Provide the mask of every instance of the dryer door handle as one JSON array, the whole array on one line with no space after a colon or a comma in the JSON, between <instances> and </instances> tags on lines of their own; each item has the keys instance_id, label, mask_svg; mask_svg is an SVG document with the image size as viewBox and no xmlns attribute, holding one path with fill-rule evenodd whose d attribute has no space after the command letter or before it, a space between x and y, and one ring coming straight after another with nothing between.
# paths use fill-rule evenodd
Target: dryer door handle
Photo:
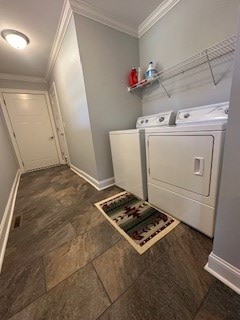
<instances>
[{"instance_id":1,"label":"dryer door handle","mask_svg":"<svg viewBox=\"0 0 240 320\"><path fill-rule=\"evenodd\" d=\"M204 158L202 157L195 157L194 160L194 175L196 175L203 176L204 168Z\"/></svg>"}]
</instances>

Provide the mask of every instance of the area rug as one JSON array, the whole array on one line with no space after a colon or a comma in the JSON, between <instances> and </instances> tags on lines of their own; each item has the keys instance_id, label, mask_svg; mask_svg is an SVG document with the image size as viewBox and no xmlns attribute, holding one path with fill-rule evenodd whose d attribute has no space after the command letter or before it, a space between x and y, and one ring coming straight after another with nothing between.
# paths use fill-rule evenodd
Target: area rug
<instances>
[{"instance_id":1,"label":"area rug","mask_svg":"<svg viewBox=\"0 0 240 320\"><path fill-rule=\"evenodd\" d=\"M103 214L108 220L129 242L137 251L139 254L143 254L147 250L155 243L162 238L172 230L179 224L179 221L164 213L155 209L146 202L137 198L130 193L125 191L94 204Z\"/></svg>"}]
</instances>

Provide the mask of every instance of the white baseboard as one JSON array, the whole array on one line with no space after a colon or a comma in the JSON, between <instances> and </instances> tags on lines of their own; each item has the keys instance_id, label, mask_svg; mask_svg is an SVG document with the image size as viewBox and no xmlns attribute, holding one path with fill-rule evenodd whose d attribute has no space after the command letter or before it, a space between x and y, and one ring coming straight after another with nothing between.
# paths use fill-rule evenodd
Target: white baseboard
<instances>
[{"instance_id":1,"label":"white baseboard","mask_svg":"<svg viewBox=\"0 0 240 320\"><path fill-rule=\"evenodd\" d=\"M16 174L11 190L9 196L2 220L0 223L0 273L2 266L5 252L7 244L10 228L13 215L16 198L19 183L21 174L20 168Z\"/></svg>"},{"instance_id":2,"label":"white baseboard","mask_svg":"<svg viewBox=\"0 0 240 320\"><path fill-rule=\"evenodd\" d=\"M100 191L109 187L113 185L114 185L114 177L107 179L99 181L89 175L83 171L74 166L75 165L70 164L70 167L72 171L76 173L76 174L80 176L93 186L99 191Z\"/></svg>"},{"instance_id":3,"label":"white baseboard","mask_svg":"<svg viewBox=\"0 0 240 320\"><path fill-rule=\"evenodd\" d=\"M206 270L218 279L237 293L240 294L240 270L219 257L212 252L209 256L208 262L204 268Z\"/></svg>"}]
</instances>

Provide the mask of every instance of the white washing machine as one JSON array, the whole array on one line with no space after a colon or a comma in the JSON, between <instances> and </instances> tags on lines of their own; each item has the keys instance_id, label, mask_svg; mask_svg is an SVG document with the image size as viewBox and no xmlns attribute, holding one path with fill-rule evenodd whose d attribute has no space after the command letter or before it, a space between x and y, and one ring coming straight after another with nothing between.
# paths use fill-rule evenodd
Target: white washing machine
<instances>
[{"instance_id":1,"label":"white washing machine","mask_svg":"<svg viewBox=\"0 0 240 320\"><path fill-rule=\"evenodd\" d=\"M218 104L188 109L179 111L176 118L176 125L173 127L145 129L147 151L148 183L148 200L153 205L209 236L213 238L214 230L216 205L218 193L219 177L220 179L222 157L225 133L227 123L229 103L222 103Z\"/></svg>"},{"instance_id":2,"label":"white washing machine","mask_svg":"<svg viewBox=\"0 0 240 320\"><path fill-rule=\"evenodd\" d=\"M132 193L143 200L147 200L147 182L146 161L145 138L145 128L152 127L167 126L174 123L174 114L172 111L168 111L154 115L141 117L137 118L136 129L115 131L109 131L113 166L115 182L116 185L123 189Z\"/></svg>"}]
</instances>

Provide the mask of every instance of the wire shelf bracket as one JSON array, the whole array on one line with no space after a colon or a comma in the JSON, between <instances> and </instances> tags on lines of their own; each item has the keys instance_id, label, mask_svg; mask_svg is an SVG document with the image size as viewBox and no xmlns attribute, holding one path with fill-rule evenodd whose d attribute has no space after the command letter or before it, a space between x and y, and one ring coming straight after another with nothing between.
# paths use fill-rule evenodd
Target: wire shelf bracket
<instances>
[{"instance_id":1,"label":"wire shelf bracket","mask_svg":"<svg viewBox=\"0 0 240 320\"><path fill-rule=\"evenodd\" d=\"M168 97L170 99L171 96L170 95L161 81L160 80L160 84L163 89L165 93Z\"/></svg>"},{"instance_id":2,"label":"wire shelf bracket","mask_svg":"<svg viewBox=\"0 0 240 320\"><path fill-rule=\"evenodd\" d=\"M215 87L217 84L217 83L214 76L213 70L211 64L211 62L208 55L208 51L206 49L206 54L207 62L210 70L211 76Z\"/></svg>"}]
</instances>

